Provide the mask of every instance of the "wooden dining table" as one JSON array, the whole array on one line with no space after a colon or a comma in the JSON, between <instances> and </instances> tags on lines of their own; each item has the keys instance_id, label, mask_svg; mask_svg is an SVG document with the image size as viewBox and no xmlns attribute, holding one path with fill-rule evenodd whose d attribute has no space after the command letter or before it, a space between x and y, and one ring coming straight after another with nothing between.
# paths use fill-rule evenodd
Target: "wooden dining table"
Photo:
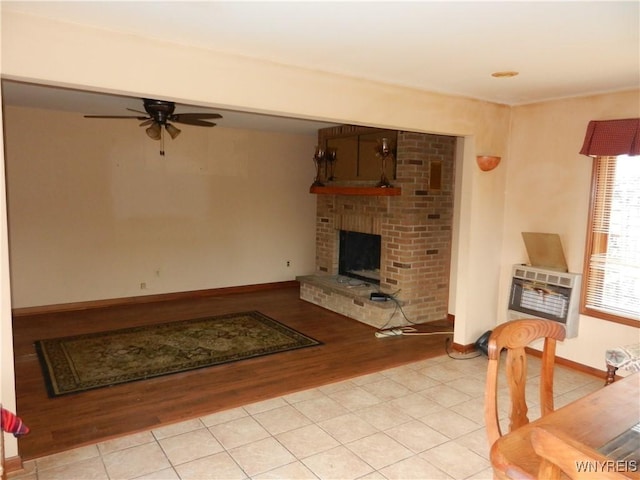
<instances>
[{"instance_id":1,"label":"wooden dining table","mask_svg":"<svg viewBox=\"0 0 640 480\"><path fill-rule=\"evenodd\" d=\"M493 469L497 476L515 479L537 479L541 458L535 454L531 440L532 429L549 427L593 449L599 449L640 422L640 373L635 373L570 403L549 414L500 437L491 447L490 456Z\"/></svg>"}]
</instances>

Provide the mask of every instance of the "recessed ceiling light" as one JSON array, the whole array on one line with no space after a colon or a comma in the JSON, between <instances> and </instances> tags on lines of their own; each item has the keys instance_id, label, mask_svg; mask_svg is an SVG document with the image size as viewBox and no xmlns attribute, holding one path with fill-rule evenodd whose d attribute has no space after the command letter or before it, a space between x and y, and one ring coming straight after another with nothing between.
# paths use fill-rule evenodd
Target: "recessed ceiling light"
<instances>
[{"instance_id":1,"label":"recessed ceiling light","mask_svg":"<svg viewBox=\"0 0 640 480\"><path fill-rule=\"evenodd\" d=\"M498 71L500 72L495 72L491 74L493 77L498 78L509 78L517 76L520 72L510 71Z\"/></svg>"}]
</instances>

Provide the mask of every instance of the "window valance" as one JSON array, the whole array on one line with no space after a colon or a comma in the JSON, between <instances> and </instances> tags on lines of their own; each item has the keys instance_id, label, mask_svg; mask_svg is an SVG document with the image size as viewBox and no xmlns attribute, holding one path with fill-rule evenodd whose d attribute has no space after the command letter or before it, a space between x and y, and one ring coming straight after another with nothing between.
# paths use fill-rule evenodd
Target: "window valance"
<instances>
[{"instance_id":1,"label":"window valance","mask_svg":"<svg viewBox=\"0 0 640 480\"><path fill-rule=\"evenodd\" d=\"M583 146L579 154L587 155L593 157L599 156L640 155L640 118L635 118L631 119L623 119L599 121L590 121L588 125Z\"/></svg>"}]
</instances>

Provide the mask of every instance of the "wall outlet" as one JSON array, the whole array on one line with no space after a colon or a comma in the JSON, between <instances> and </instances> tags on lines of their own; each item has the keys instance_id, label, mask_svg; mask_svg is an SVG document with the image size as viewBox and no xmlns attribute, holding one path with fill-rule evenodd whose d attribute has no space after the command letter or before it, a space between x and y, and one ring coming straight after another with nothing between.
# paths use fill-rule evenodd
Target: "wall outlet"
<instances>
[{"instance_id":1,"label":"wall outlet","mask_svg":"<svg viewBox=\"0 0 640 480\"><path fill-rule=\"evenodd\" d=\"M286 262L286 266L289 267L291 266L291 263L288 259Z\"/></svg>"},{"instance_id":2,"label":"wall outlet","mask_svg":"<svg viewBox=\"0 0 640 480\"><path fill-rule=\"evenodd\" d=\"M140 288L141 290L145 290L147 287L146 282L141 282L140 284Z\"/></svg>"}]
</instances>

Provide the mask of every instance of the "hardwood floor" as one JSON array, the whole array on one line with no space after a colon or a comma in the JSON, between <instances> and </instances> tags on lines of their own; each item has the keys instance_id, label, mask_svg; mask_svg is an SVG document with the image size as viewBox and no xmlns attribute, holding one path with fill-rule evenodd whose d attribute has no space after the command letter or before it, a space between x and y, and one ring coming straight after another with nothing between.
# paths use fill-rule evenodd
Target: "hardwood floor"
<instances>
[{"instance_id":1,"label":"hardwood floor","mask_svg":"<svg viewBox=\"0 0 640 480\"><path fill-rule=\"evenodd\" d=\"M403 336L379 339L374 336L374 328L301 300L297 286L244 293L227 293L206 297L117 306L70 312L23 316L13 319L17 408L18 414L31 429L31 433L18 441L21 459L27 460L126 434L197 417L246 404L444 354L447 335ZM256 310L322 342L321 346L286 352L218 366L54 398L48 397L34 346L35 340L157 323L250 310ZM423 331L452 329L447 321L421 326Z\"/></svg>"}]
</instances>

